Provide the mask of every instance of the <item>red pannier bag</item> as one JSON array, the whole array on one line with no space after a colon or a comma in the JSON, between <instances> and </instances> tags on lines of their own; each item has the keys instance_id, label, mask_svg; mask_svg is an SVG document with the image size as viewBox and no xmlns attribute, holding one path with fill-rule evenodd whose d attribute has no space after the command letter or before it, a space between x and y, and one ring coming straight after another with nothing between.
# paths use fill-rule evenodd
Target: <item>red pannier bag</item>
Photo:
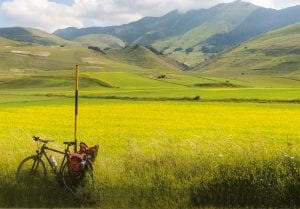
<instances>
[{"instance_id":1,"label":"red pannier bag","mask_svg":"<svg viewBox=\"0 0 300 209\"><path fill-rule=\"evenodd\" d=\"M87 154L88 150L88 146L83 142L80 142L80 148L79 153L82 154Z\"/></svg>"},{"instance_id":2,"label":"red pannier bag","mask_svg":"<svg viewBox=\"0 0 300 209\"><path fill-rule=\"evenodd\" d=\"M89 159L93 162L94 162L96 158L98 153L99 145L94 146L89 148L84 142L81 142L80 144L80 148L79 153L82 154L86 154L88 158Z\"/></svg>"},{"instance_id":3,"label":"red pannier bag","mask_svg":"<svg viewBox=\"0 0 300 209\"><path fill-rule=\"evenodd\" d=\"M98 153L99 145L95 145L97 146L90 147L88 150L88 158L91 159L92 162L94 162L96 158Z\"/></svg>"},{"instance_id":4,"label":"red pannier bag","mask_svg":"<svg viewBox=\"0 0 300 209\"><path fill-rule=\"evenodd\" d=\"M74 153L70 153L72 154L69 154L68 160L69 170L72 172L77 172L81 171L81 162L84 160L85 154Z\"/></svg>"}]
</instances>

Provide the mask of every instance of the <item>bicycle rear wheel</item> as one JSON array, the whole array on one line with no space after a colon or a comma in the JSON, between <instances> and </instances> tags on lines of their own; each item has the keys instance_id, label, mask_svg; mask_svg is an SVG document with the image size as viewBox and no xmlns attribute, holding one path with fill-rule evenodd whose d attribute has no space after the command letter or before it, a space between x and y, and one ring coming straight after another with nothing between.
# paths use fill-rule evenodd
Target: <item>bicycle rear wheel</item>
<instances>
[{"instance_id":1,"label":"bicycle rear wheel","mask_svg":"<svg viewBox=\"0 0 300 209\"><path fill-rule=\"evenodd\" d=\"M19 164L16 175L16 179L17 183L21 183L26 184L30 186L32 186L40 184L46 177L46 168L44 163L41 159L36 156L31 156L26 158Z\"/></svg>"},{"instance_id":2,"label":"bicycle rear wheel","mask_svg":"<svg viewBox=\"0 0 300 209\"><path fill-rule=\"evenodd\" d=\"M63 167L62 174L62 180L64 185L66 189L74 195L78 194L81 191L83 191L93 186L93 169L92 164L88 161L87 161L84 168L80 171L76 172L71 171L70 167L68 162L65 163Z\"/></svg>"}]
</instances>

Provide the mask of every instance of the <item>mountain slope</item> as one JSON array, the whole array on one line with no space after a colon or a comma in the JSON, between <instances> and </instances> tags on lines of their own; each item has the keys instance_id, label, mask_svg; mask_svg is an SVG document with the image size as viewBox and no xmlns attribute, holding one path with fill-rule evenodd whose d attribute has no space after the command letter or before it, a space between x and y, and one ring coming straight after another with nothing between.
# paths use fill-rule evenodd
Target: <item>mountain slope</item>
<instances>
[{"instance_id":1,"label":"mountain slope","mask_svg":"<svg viewBox=\"0 0 300 209\"><path fill-rule=\"evenodd\" d=\"M15 27L11 27L13 28L0 28L0 37L2 37L8 39L17 41L26 42L43 45L69 45L73 44L72 42L65 40L62 39L54 35L37 29L29 28Z\"/></svg>"},{"instance_id":2,"label":"mountain slope","mask_svg":"<svg viewBox=\"0 0 300 209\"><path fill-rule=\"evenodd\" d=\"M19 42L8 39L1 37L0 38L0 46L9 47L13 45L19 45L23 43Z\"/></svg>"},{"instance_id":3,"label":"mountain slope","mask_svg":"<svg viewBox=\"0 0 300 209\"><path fill-rule=\"evenodd\" d=\"M293 25L285 27L275 31L269 32L249 41L244 43L237 47L213 59L207 61L197 66L193 70L199 73L221 76L230 76L245 77L254 76L291 77L300 76L300 23L298 23Z\"/></svg>"},{"instance_id":4,"label":"mountain slope","mask_svg":"<svg viewBox=\"0 0 300 209\"><path fill-rule=\"evenodd\" d=\"M120 48L125 47L126 44L120 39L116 37L110 35L102 34L89 34L91 35L87 35L81 36L72 40L73 41L81 43L84 46L90 46L99 47L100 49L111 48Z\"/></svg>"},{"instance_id":5,"label":"mountain slope","mask_svg":"<svg viewBox=\"0 0 300 209\"><path fill-rule=\"evenodd\" d=\"M221 4L214 7L210 9L205 11L208 15L209 19L202 23L198 26L181 35L158 41L152 45L157 49L163 51L163 53L170 57L175 59L190 66L193 66L202 62L210 55L205 53L201 50L204 45L203 42L205 42L207 39L216 34L228 32L232 30L242 23L250 14L258 8L251 4L238 1L233 3L227 4Z\"/></svg>"},{"instance_id":6,"label":"mountain slope","mask_svg":"<svg viewBox=\"0 0 300 209\"><path fill-rule=\"evenodd\" d=\"M83 71L91 71L128 72L140 74L146 74L150 76L158 75L164 72L181 72L180 67L175 61L156 54L149 49L142 46L129 47L116 49L107 49L101 53L97 50L88 49L88 47L70 46L61 47L60 45L46 45L30 44L23 42L19 42L10 40L0 37L0 74L6 74L10 76L16 74L26 74L26 75L43 73L62 72L65 70L69 70L78 63Z\"/></svg>"},{"instance_id":7,"label":"mountain slope","mask_svg":"<svg viewBox=\"0 0 300 209\"><path fill-rule=\"evenodd\" d=\"M105 50L106 56L115 60L120 61L148 69L152 69L163 70L168 69L177 71L181 68L180 67L175 61L156 54L149 49L141 45L137 45L133 46L128 46L123 49L113 49Z\"/></svg>"},{"instance_id":8,"label":"mountain slope","mask_svg":"<svg viewBox=\"0 0 300 209\"><path fill-rule=\"evenodd\" d=\"M260 34L277 29L292 24L296 23L300 21L300 6L296 6L290 8L279 10L268 9L262 8L255 11L238 27L231 31L227 33L216 34L208 39L205 43L209 46L207 50L210 50L214 52L220 52L224 51L224 50L249 39Z\"/></svg>"}]
</instances>

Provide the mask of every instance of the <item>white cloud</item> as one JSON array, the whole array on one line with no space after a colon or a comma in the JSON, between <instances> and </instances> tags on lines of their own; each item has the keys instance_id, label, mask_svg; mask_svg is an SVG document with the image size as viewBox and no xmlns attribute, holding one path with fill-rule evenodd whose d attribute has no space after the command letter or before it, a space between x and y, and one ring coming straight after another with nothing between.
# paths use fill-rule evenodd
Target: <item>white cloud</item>
<instances>
[{"instance_id":1,"label":"white cloud","mask_svg":"<svg viewBox=\"0 0 300 209\"><path fill-rule=\"evenodd\" d=\"M96 26L102 26L122 24L137 20L144 16L157 16L162 15L174 9L178 9L182 11L186 11L192 9L207 8L220 3L227 3L233 0L75 0L73 4L71 5L62 4L47 0L5 0L0 6L0 14L2 25L35 27L46 30L51 32L58 28L63 28L71 26L79 27ZM291 5L299 4L300 0L244 0L261 6L273 8L285 7Z\"/></svg>"},{"instance_id":2,"label":"white cloud","mask_svg":"<svg viewBox=\"0 0 300 209\"><path fill-rule=\"evenodd\" d=\"M257 5L260 6L268 8L275 8L275 6L273 0L244 0L246 1Z\"/></svg>"},{"instance_id":3,"label":"white cloud","mask_svg":"<svg viewBox=\"0 0 300 209\"><path fill-rule=\"evenodd\" d=\"M298 5L300 4L300 0L273 0L274 6L274 7L278 9L286 7Z\"/></svg>"},{"instance_id":4,"label":"white cloud","mask_svg":"<svg viewBox=\"0 0 300 209\"><path fill-rule=\"evenodd\" d=\"M45 0L14 0L1 3L0 11L2 15L6 17L6 21L12 25L24 26L31 27L35 27L43 29L52 30L58 27L67 27L71 25L78 26L78 27L83 26L82 22L77 16L73 14L73 9L66 5L59 4Z\"/></svg>"}]
</instances>

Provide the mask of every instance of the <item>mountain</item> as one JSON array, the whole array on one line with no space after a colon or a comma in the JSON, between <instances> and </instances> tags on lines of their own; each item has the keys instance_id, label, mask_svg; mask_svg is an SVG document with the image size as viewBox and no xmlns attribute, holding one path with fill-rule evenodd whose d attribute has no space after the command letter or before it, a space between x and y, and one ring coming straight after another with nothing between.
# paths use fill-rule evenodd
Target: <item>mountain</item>
<instances>
[{"instance_id":1,"label":"mountain","mask_svg":"<svg viewBox=\"0 0 300 209\"><path fill-rule=\"evenodd\" d=\"M175 35L181 34L199 25L199 24L203 19L207 19L206 15L198 12L199 11L192 11L182 14L177 11L173 11L161 17L145 17L138 21L123 25L119 26L101 27L81 28L83 29L71 28L63 29L55 31L54 34L60 37L70 40L83 35L92 34L108 34L113 35L118 37L124 41L129 44L139 43L143 44L147 44L151 43L156 40Z\"/></svg>"},{"instance_id":2,"label":"mountain","mask_svg":"<svg viewBox=\"0 0 300 209\"><path fill-rule=\"evenodd\" d=\"M72 40L72 41L81 43L84 46L90 46L99 47L100 49L111 48L121 48L125 47L126 44L120 39L114 36L103 34L89 34L91 35L86 35L78 37Z\"/></svg>"},{"instance_id":3,"label":"mountain","mask_svg":"<svg viewBox=\"0 0 300 209\"><path fill-rule=\"evenodd\" d=\"M193 66L203 61L211 55L202 51L203 43L209 38L217 34L220 34L228 32L239 26L252 12L258 9L258 7L248 3L238 1L228 4L220 4L212 8L207 10L197 11L199 13L206 14L207 18L196 27L182 34L165 39L157 41L153 43L153 47L161 51L166 55L190 66Z\"/></svg>"},{"instance_id":4,"label":"mountain","mask_svg":"<svg viewBox=\"0 0 300 209\"><path fill-rule=\"evenodd\" d=\"M251 38L263 33L277 29L292 24L296 23L300 21L300 6L293 7L281 10L266 9L262 8L258 9L251 14L243 23L233 30L229 32L225 33L217 34L209 38L206 42L208 48L205 50L209 50L213 52L221 52L233 46Z\"/></svg>"},{"instance_id":5,"label":"mountain","mask_svg":"<svg viewBox=\"0 0 300 209\"><path fill-rule=\"evenodd\" d=\"M231 20L233 25L239 24L241 18L242 21L246 17L257 7L251 4L238 1L227 4L221 4L210 9L191 10L185 13L181 13L176 10L172 11L165 15L160 17L146 17L134 22L125 25L104 27L94 27L78 29L73 27L55 31L54 34L62 38L70 40L83 35L92 34L110 34L118 37L129 44L139 43L145 45L151 44L158 40L183 34L199 26L204 23L209 22L216 16L220 19L222 15L226 20L226 12L235 13L236 15L235 20ZM230 16L235 16L231 14L227 14Z\"/></svg>"},{"instance_id":6,"label":"mountain","mask_svg":"<svg viewBox=\"0 0 300 209\"><path fill-rule=\"evenodd\" d=\"M79 29L75 28L70 28L57 30L54 34L62 38L71 40L84 35L93 34L107 34L117 37L126 43L132 45L137 44L150 45L167 56L192 67L226 50L263 33L278 29L300 21L300 7L298 6L280 10L269 9L256 6L252 4L241 1L236 1L231 3L221 4L208 9L193 10L183 13L175 10L161 17L145 17L138 21L123 25L117 26L83 28Z\"/></svg>"},{"instance_id":7,"label":"mountain","mask_svg":"<svg viewBox=\"0 0 300 209\"><path fill-rule=\"evenodd\" d=\"M64 40L52 34L50 34L41 30L30 28L14 27L10 27L12 28L0 28L0 37L1 37L12 40L23 42L27 42L35 44L46 45L66 45L75 44L69 41L65 40Z\"/></svg>"},{"instance_id":8,"label":"mountain","mask_svg":"<svg viewBox=\"0 0 300 209\"><path fill-rule=\"evenodd\" d=\"M203 63L195 67L193 70L198 73L209 75L235 77L267 76L270 77L300 77L300 22L271 32L266 33L252 40L243 43L239 46L230 50L229 51Z\"/></svg>"}]
</instances>

